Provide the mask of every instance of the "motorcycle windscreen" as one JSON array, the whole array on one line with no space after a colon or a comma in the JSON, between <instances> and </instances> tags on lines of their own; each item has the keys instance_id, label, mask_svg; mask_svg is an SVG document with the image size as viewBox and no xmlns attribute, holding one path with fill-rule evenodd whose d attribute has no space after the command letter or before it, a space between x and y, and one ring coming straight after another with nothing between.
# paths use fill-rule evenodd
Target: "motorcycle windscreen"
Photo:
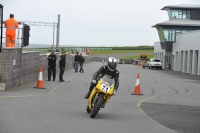
<instances>
[{"instance_id":1,"label":"motorcycle windscreen","mask_svg":"<svg viewBox=\"0 0 200 133\"><path fill-rule=\"evenodd\" d=\"M110 91L114 84L114 80L108 77L109 76L104 76L102 79L101 86L101 90L107 93L112 93Z\"/></svg>"}]
</instances>

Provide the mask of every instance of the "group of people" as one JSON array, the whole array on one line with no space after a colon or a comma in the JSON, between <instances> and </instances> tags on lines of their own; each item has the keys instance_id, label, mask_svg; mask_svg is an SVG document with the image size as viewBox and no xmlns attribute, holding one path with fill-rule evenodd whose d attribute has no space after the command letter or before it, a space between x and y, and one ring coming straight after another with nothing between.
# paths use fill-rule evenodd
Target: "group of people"
<instances>
[{"instance_id":1,"label":"group of people","mask_svg":"<svg viewBox=\"0 0 200 133\"><path fill-rule=\"evenodd\" d=\"M84 72L83 66L85 59L80 52L80 55L79 52L76 52L76 54L74 58L74 66L75 72L78 72L78 66L80 63L80 68L79 72L82 73Z\"/></svg>"},{"instance_id":2,"label":"group of people","mask_svg":"<svg viewBox=\"0 0 200 133\"><path fill-rule=\"evenodd\" d=\"M48 57L48 81L50 81L52 76L51 75L53 72L53 81L55 81L56 77L56 63L57 57L54 53L54 50L51 50L51 53ZM59 69L60 67L59 80L61 82L65 82L65 80L63 80L63 76L66 64L66 53L63 49L62 51L59 60ZM76 73L78 70L78 64L80 64L80 68L79 72L82 73L84 72L83 65L83 64L85 60L85 58L81 55L83 54L79 54L78 51L74 58L74 68Z\"/></svg>"},{"instance_id":3,"label":"group of people","mask_svg":"<svg viewBox=\"0 0 200 133\"><path fill-rule=\"evenodd\" d=\"M52 50L50 55L48 57L48 81L52 80L51 79L51 74L53 71L53 81L55 81L56 77L56 63L57 57L54 53L54 50ZM66 54L64 50L62 51L62 55L60 55L59 64L60 71L59 76L59 81L61 82L65 82L63 79L64 69L65 71L66 59Z\"/></svg>"},{"instance_id":4,"label":"group of people","mask_svg":"<svg viewBox=\"0 0 200 133\"><path fill-rule=\"evenodd\" d=\"M88 99L93 89L97 84L98 80L103 76L106 75L114 79L115 81L114 89L115 89L114 93L116 94L117 91L119 86L119 71L116 69L117 65L117 61L114 57L110 57L107 62L107 65L101 66L98 71L95 72L92 78L92 80L89 89L88 93L86 94L84 98L87 99ZM48 65L48 81L52 80L51 79L51 73L53 70L53 81L55 81L56 75L56 58L57 60L56 54L55 56L53 49L48 57L49 62ZM83 64L85 60L81 53L80 55L79 52L76 52L76 54L74 58L74 66L75 72L78 72L78 66L80 63L80 68L79 72L84 72L83 65ZM59 67L60 68L59 79L60 82L65 82L63 79L64 69L65 71L66 58L66 54L64 50L62 51L62 55L60 56Z\"/></svg>"},{"instance_id":5,"label":"group of people","mask_svg":"<svg viewBox=\"0 0 200 133\"><path fill-rule=\"evenodd\" d=\"M88 92L85 96L86 99L90 96L91 92L96 85L100 77L106 75L115 79L115 87L114 85L115 93L118 89L119 85L119 72L116 68L117 66L117 62L115 58L114 57L110 57L107 62L107 65L100 67L98 71L94 73L90 87ZM18 22L14 19L14 15L12 14L10 14L10 18L4 22L4 25L6 29L6 46L7 48L11 48L15 47L15 40L16 32L16 28L18 28ZM52 45L50 49L51 53L48 57L48 81L52 80L51 79L51 74L53 71L53 81L55 81L56 77L56 63L57 57L54 53L53 47ZM66 54L64 50L62 48L62 55L60 55L59 66L60 70L59 77L59 81L61 82L65 82L63 79L64 69L65 71L66 59ZM76 54L74 58L74 66L75 72L78 72L78 66L80 63L80 68L79 72L84 72L83 65L83 64L85 60L81 53L79 55L79 52L76 52ZM87 54L88 56L90 53L90 49L88 49ZM56 48L56 52L59 52L59 50L60 49ZM171 68L171 66L168 66L168 68ZM144 55L142 55L143 58L143 56L147 57Z\"/></svg>"}]
</instances>

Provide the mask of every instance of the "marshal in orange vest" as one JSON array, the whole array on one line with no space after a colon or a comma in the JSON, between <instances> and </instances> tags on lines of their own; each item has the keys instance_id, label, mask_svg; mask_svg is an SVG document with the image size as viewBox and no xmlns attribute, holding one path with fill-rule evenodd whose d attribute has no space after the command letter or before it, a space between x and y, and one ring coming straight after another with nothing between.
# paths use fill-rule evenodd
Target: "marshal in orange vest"
<instances>
[{"instance_id":1,"label":"marshal in orange vest","mask_svg":"<svg viewBox=\"0 0 200 133\"><path fill-rule=\"evenodd\" d=\"M12 14L10 14L10 18L4 22L4 25L6 29L6 47L9 48L14 48L15 46L15 40L16 32L16 28L18 28L18 22L14 19L14 15Z\"/></svg>"}]
</instances>

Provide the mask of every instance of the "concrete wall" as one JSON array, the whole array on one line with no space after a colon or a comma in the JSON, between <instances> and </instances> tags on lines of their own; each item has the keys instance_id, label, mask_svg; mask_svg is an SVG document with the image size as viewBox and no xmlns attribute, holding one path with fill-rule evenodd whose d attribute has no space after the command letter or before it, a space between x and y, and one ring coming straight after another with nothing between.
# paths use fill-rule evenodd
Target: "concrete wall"
<instances>
[{"instance_id":1,"label":"concrete wall","mask_svg":"<svg viewBox=\"0 0 200 133\"><path fill-rule=\"evenodd\" d=\"M155 42L154 45L154 57L160 59L162 62L162 67L165 68L166 67L165 60L165 54L166 54L165 50L162 49L161 46L160 42Z\"/></svg>"},{"instance_id":2,"label":"concrete wall","mask_svg":"<svg viewBox=\"0 0 200 133\"><path fill-rule=\"evenodd\" d=\"M188 73L196 75L200 75L200 31L195 31L191 32L180 34L176 36L176 41L173 45L173 50L172 57L173 55L175 59L174 62L174 71L180 71L184 73Z\"/></svg>"},{"instance_id":3,"label":"concrete wall","mask_svg":"<svg viewBox=\"0 0 200 133\"><path fill-rule=\"evenodd\" d=\"M48 66L47 54L40 54L40 52L26 52L20 53L22 52L22 48L13 48L5 49L7 48L2 48L2 53L0 53L0 64L1 68L0 73L0 83L5 83L5 90L18 86L23 85L21 84L27 83L31 81L39 79L38 78L40 65L43 69L43 78L47 76L48 70L47 72ZM66 69L72 68L73 66L74 58L75 57L68 54L66 56ZM58 80L59 64L59 53L55 53L57 56L57 64L56 66L57 78ZM85 63L89 62L89 58L87 57L85 57Z\"/></svg>"}]
</instances>

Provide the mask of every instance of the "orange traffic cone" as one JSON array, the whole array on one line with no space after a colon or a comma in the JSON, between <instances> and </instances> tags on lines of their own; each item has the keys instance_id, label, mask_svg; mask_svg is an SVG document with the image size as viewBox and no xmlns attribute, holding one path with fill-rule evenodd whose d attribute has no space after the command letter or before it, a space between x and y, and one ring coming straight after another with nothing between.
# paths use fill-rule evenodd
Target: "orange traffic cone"
<instances>
[{"instance_id":1,"label":"orange traffic cone","mask_svg":"<svg viewBox=\"0 0 200 133\"><path fill-rule=\"evenodd\" d=\"M140 77L138 72L135 88L134 93L130 93L133 95L142 95L144 94L141 94L140 89Z\"/></svg>"},{"instance_id":2,"label":"orange traffic cone","mask_svg":"<svg viewBox=\"0 0 200 133\"><path fill-rule=\"evenodd\" d=\"M39 75L36 87L33 88L43 89L47 89L45 88L44 87L43 80L42 71L42 67L41 65Z\"/></svg>"}]
</instances>

